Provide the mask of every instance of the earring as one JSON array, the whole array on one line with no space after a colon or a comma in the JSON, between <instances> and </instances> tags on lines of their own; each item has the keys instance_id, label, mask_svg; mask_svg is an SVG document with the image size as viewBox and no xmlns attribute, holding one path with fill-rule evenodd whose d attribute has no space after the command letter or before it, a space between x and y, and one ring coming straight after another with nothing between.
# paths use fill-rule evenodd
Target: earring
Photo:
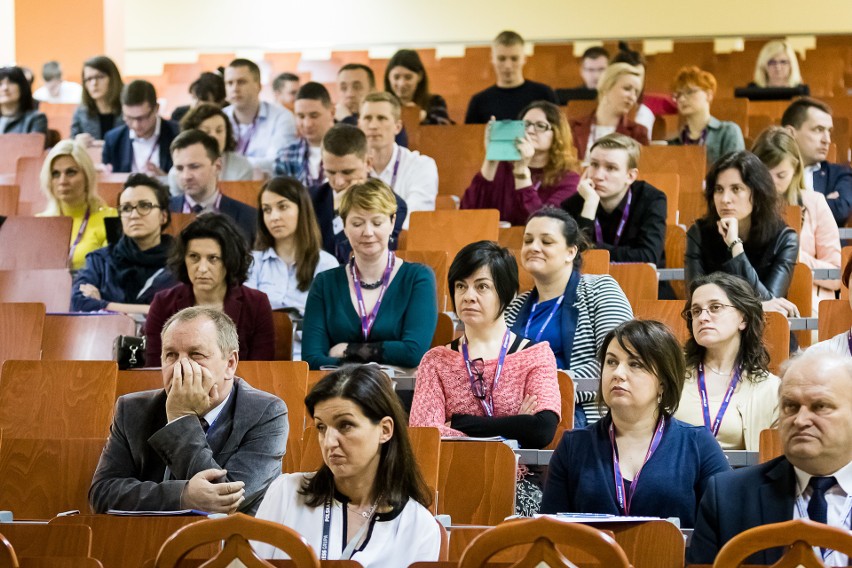
<instances>
[{"instance_id":1,"label":"earring","mask_svg":"<svg viewBox=\"0 0 852 568\"><path fill-rule=\"evenodd\" d=\"M658 395L657 402L659 405L662 401L662 393L660 393Z\"/></svg>"}]
</instances>

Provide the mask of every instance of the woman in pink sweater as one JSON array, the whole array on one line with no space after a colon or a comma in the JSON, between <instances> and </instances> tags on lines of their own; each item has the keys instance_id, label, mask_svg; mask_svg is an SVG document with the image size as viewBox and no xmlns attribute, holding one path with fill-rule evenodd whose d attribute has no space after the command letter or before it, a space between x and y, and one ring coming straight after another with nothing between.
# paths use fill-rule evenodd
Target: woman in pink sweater
<instances>
[{"instance_id":1,"label":"woman in pink sweater","mask_svg":"<svg viewBox=\"0 0 852 568\"><path fill-rule=\"evenodd\" d=\"M517 440L523 448L542 448L551 442L560 419L561 401L557 379L555 358L548 344L532 342L511 332L504 321L503 312L518 289L517 263L509 251L490 241L480 241L466 246L457 255L450 267L448 277L455 311L465 326L465 334L448 345L431 349L423 358L419 367L410 417L410 426L436 426L444 436L503 437Z\"/></svg>"}]
</instances>

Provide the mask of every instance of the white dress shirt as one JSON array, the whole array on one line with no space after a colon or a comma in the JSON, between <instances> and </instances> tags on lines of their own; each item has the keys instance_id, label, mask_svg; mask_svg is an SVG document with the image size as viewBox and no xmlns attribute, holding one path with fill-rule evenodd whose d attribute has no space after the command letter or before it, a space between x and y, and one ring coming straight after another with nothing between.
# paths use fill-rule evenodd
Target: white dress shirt
<instances>
[{"instance_id":1,"label":"white dress shirt","mask_svg":"<svg viewBox=\"0 0 852 568\"><path fill-rule=\"evenodd\" d=\"M243 155L251 162L253 166L271 174L274 174L274 161L279 152L297 140L296 124L293 113L284 107L261 101L258 113L249 143ZM241 134L245 134L252 128L252 124L239 124L234 118L234 107L232 105L222 109L231 121L234 131L234 137L239 142Z\"/></svg>"},{"instance_id":2,"label":"white dress shirt","mask_svg":"<svg viewBox=\"0 0 852 568\"><path fill-rule=\"evenodd\" d=\"M806 166L804 169L804 182L807 189L813 191L814 189L814 185L813 181L815 172L819 171L821 168L821 164L822 163L818 162L810 166Z\"/></svg>"},{"instance_id":3,"label":"white dress shirt","mask_svg":"<svg viewBox=\"0 0 852 568\"><path fill-rule=\"evenodd\" d=\"M438 173L435 161L429 157L402 147L395 143L390 160L382 172L373 172L374 176L391 186L394 192L404 199L407 205L409 214L413 211L434 211L436 199L438 192ZM394 181L394 171L397 158L400 164ZM408 216L404 223L403 228L408 229Z\"/></svg>"},{"instance_id":4,"label":"white dress shirt","mask_svg":"<svg viewBox=\"0 0 852 568\"><path fill-rule=\"evenodd\" d=\"M162 119L157 115L155 130L153 134L147 138L139 138L136 134L133 129L129 128L129 136L132 146L132 159L131 171L134 173L147 173L146 165L149 162L159 168L160 167L159 146L159 141Z\"/></svg>"},{"instance_id":5,"label":"white dress shirt","mask_svg":"<svg viewBox=\"0 0 852 568\"><path fill-rule=\"evenodd\" d=\"M827 505L827 525L850 530L850 514L852 514L852 461L831 475L837 479L837 484L826 491L825 497ZM794 466L797 481L796 496L796 501L794 505L793 519L808 518L807 510L813 490L808 485L811 475ZM832 550L824 559L826 566L847 566L847 556ZM815 547L815 553L821 558L821 553L818 547Z\"/></svg>"}]
</instances>

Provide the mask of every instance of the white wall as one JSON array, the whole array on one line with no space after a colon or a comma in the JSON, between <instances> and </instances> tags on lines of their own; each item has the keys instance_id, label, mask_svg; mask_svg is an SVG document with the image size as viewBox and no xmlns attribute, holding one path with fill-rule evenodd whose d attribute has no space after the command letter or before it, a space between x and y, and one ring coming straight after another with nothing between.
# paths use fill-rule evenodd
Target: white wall
<instances>
[{"instance_id":1,"label":"white wall","mask_svg":"<svg viewBox=\"0 0 852 568\"><path fill-rule=\"evenodd\" d=\"M0 66L10 65L16 61L15 48L15 12L14 10L15 0L0 0Z\"/></svg>"}]
</instances>

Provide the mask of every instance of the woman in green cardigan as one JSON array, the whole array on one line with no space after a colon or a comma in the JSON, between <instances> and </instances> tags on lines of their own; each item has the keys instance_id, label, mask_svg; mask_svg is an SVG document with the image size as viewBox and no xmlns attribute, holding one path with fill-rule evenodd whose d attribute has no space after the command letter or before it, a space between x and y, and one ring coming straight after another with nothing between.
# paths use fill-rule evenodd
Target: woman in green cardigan
<instances>
[{"instance_id":1,"label":"woman in green cardigan","mask_svg":"<svg viewBox=\"0 0 852 568\"><path fill-rule=\"evenodd\" d=\"M432 270L421 264L404 262L395 256L388 246L396 212L396 200L392 191L385 183L377 179L370 179L363 183L357 183L345 192L339 206L339 217L354 253L346 264L319 274L313 282L307 300L304 319L302 357L313 369L353 362L373 362L405 368L415 368L430 346L437 322L436 282Z\"/></svg>"}]
</instances>

